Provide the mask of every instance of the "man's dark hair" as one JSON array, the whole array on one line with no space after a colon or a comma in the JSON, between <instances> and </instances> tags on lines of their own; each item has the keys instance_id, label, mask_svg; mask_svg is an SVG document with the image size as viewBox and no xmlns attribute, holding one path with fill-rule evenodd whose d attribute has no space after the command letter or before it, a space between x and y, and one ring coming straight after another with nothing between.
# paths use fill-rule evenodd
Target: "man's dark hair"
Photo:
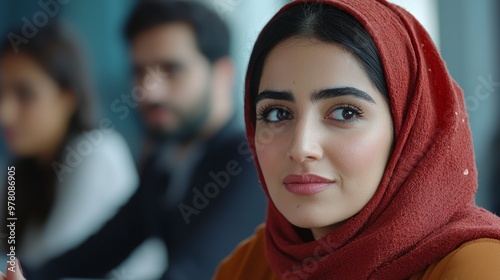
<instances>
[{"instance_id":1,"label":"man's dark hair","mask_svg":"<svg viewBox=\"0 0 500 280\"><path fill-rule=\"evenodd\" d=\"M183 22L191 26L195 34L200 52L212 63L223 57L228 56L230 51L230 37L228 29L220 17L206 6L200 3L194 2L159 0L145 0L137 4L129 17L125 26L125 34L126 38L130 43L139 34L150 28L167 23L178 22Z\"/></svg>"}]
</instances>

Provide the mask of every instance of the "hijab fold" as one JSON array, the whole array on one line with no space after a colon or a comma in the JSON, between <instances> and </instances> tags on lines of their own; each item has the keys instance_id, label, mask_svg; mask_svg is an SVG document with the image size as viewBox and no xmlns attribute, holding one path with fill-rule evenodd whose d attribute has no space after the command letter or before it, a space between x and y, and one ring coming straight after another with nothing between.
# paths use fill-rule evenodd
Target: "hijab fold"
<instances>
[{"instance_id":1,"label":"hijab fold","mask_svg":"<svg viewBox=\"0 0 500 280\"><path fill-rule=\"evenodd\" d=\"M370 35L379 52L388 87L395 139L394 148L379 186L373 197L361 211L338 228L320 240L305 242L270 200L266 222L266 252L273 271L282 279L345 279L400 279L407 278L444 257L460 245L468 241L480 238L491 238L500 239L500 223L498 217L474 205L474 196L477 186L477 177L470 129L462 91L449 74L443 61L428 34L415 18L402 8L383 0L297 0L283 7L278 14L297 4L305 2L321 2L333 6L350 14L360 22ZM246 131L264 189L268 193L255 150L255 127L247 73L245 100Z\"/></svg>"}]
</instances>

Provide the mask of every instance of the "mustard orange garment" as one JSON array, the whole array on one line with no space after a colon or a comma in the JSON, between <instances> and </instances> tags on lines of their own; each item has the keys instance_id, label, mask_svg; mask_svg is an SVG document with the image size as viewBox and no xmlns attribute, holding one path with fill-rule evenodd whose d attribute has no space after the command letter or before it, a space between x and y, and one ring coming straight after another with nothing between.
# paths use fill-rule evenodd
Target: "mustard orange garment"
<instances>
[{"instance_id":1,"label":"mustard orange garment","mask_svg":"<svg viewBox=\"0 0 500 280\"><path fill-rule=\"evenodd\" d=\"M496 280L500 279L500 240L483 238L467 242L438 262L431 265L424 271L411 277L410 280L474 279L487 280ZM238 246L234 252L221 263L213 280L229 280L233 279L244 280L277 280L279 279L272 271L265 254L264 235L264 226L260 226L256 231L255 235L244 241Z\"/></svg>"},{"instance_id":2,"label":"mustard orange garment","mask_svg":"<svg viewBox=\"0 0 500 280\"><path fill-rule=\"evenodd\" d=\"M243 280L247 279L250 280L256 279L269 280L279 280L272 271L265 254L264 239L264 226L261 227L257 228L255 234L251 237L240 243L240 244L231 255L222 261L214 277L215 280L224 280L234 279Z\"/></svg>"}]
</instances>

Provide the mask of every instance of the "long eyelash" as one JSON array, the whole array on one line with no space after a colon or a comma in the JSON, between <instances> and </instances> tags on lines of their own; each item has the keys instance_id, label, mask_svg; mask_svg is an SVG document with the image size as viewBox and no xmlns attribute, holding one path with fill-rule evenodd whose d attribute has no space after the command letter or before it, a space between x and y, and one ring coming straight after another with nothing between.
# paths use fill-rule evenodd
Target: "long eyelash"
<instances>
[{"instance_id":1,"label":"long eyelash","mask_svg":"<svg viewBox=\"0 0 500 280\"><path fill-rule=\"evenodd\" d=\"M364 112L361 106L358 105L353 103L347 103L343 105L341 105L338 107L336 108L342 108L351 109L356 112L359 116L363 116Z\"/></svg>"},{"instance_id":2,"label":"long eyelash","mask_svg":"<svg viewBox=\"0 0 500 280\"><path fill-rule=\"evenodd\" d=\"M265 117L269 111L270 111L277 108L285 108L281 105L273 104L266 104L266 105L259 108L256 113L257 113L257 120L262 121L265 123L275 123L271 121L268 121Z\"/></svg>"},{"instance_id":3,"label":"long eyelash","mask_svg":"<svg viewBox=\"0 0 500 280\"><path fill-rule=\"evenodd\" d=\"M364 112L361 106L358 105L353 103L347 103L333 107L330 111L331 112L338 109L349 109L354 111L357 116L356 118L362 118L364 114ZM336 120L332 119L333 121L345 123L351 123L356 121L356 119L344 120Z\"/></svg>"}]
</instances>

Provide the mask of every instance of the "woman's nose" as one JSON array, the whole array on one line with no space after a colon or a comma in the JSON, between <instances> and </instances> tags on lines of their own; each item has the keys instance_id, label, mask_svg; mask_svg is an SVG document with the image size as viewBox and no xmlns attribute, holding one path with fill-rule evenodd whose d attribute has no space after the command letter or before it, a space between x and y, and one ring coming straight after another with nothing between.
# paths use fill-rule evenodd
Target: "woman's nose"
<instances>
[{"instance_id":1,"label":"woman's nose","mask_svg":"<svg viewBox=\"0 0 500 280\"><path fill-rule=\"evenodd\" d=\"M323 150L321 144L321 134L319 130L318 125L314 123L314 120L302 120L297 123L293 131L292 138L289 146L288 153L288 157L289 159L300 163L309 161L313 161L321 159L323 155Z\"/></svg>"}]
</instances>

